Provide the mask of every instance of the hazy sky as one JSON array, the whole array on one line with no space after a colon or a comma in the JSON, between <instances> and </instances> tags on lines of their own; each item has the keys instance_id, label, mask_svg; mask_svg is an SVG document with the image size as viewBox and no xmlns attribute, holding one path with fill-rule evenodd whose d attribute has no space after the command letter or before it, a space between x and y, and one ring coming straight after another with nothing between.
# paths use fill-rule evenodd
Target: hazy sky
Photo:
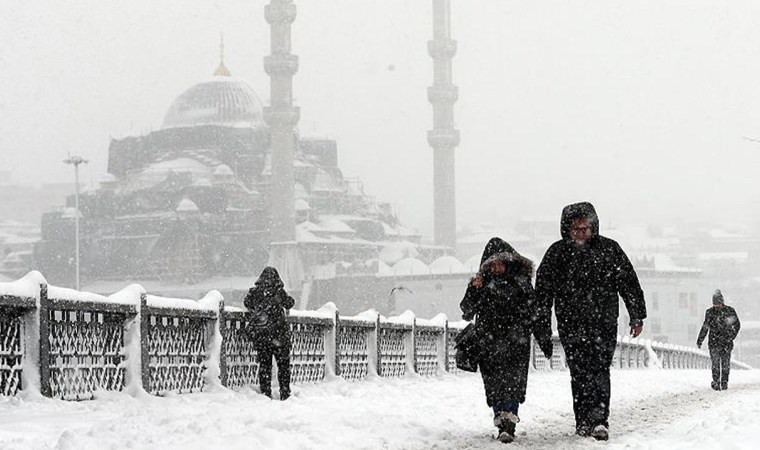
<instances>
[{"instance_id":1,"label":"hazy sky","mask_svg":"<svg viewBox=\"0 0 760 450\"><path fill-rule=\"evenodd\" d=\"M563 204L580 200L595 201L604 223L629 221L656 222L682 217L734 223L760 217L758 178L760 144L741 137L760 138L760 3L755 0L523 1L452 0L452 29L460 49L454 60L454 81L461 90L454 114L463 139L456 153L459 223L508 220L524 215L557 217ZM138 0L20 1L0 1L0 166L13 168L17 182L70 181L72 169L60 162L70 150L91 160L82 175L92 181L105 172L109 137L157 129L173 99L190 86L209 77L218 63L219 33L225 32L226 64L234 75L247 79L266 103L269 96L269 80L262 70L262 57L269 53L269 29L263 17L264 0L172 1ZM329 136L338 140L340 165L346 175L362 177L368 192L395 205L404 222L430 236L432 227L432 151L425 140L433 115L425 93L432 80L432 62L425 49L432 34L431 0L300 0L293 30L293 51L302 61L294 81L295 99L302 111L301 134Z\"/></svg>"}]
</instances>

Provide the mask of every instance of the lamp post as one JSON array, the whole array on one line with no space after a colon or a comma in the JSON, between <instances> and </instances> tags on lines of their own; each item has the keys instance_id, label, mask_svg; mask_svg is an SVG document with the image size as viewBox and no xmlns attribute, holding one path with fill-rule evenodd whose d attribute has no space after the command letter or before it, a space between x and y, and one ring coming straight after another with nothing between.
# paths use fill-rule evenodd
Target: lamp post
<instances>
[{"instance_id":1,"label":"lamp post","mask_svg":"<svg viewBox=\"0 0 760 450\"><path fill-rule=\"evenodd\" d=\"M79 222L79 174L78 169L79 165L88 163L89 161L79 156L70 156L65 160L63 160L64 164L73 165L75 170L75 263L76 267L75 278L75 289L80 290L80 245Z\"/></svg>"}]
</instances>

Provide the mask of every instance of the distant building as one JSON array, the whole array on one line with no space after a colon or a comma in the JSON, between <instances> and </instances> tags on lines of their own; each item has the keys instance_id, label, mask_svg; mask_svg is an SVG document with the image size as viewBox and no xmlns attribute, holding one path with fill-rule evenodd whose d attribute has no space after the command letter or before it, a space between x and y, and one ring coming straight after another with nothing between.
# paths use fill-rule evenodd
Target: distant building
<instances>
[{"instance_id":1,"label":"distant building","mask_svg":"<svg viewBox=\"0 0 760 450\"><path fill-rule=\"evenodd\" d=\"M212 78L187 88L170 106L159 129L144 135L112 139L108 153L108 175L97 189L81 194L81 271L84 289L109 286L107 280L140 281L178 287L199 284L214 277L243 278L248 286L267 262L270 248L271 222L271 131L263 119L263 105L247 81L231 76L223 63ZM296 132L293 137L297 145L294 166L295 187L296 239L309 279L323 265L341 262L359 273L373 270L365 261L376 259L383 246L400 239L419 245L420 236L401 227L390 207L366 195L359 180L344 178L338 163L337 143L331 139L303 138ZM67 284L74 278L74 204L70 196L66 208L43 215L40 240L33 253L38 267L52 283Z\"/></svg>"},{"instance_id":2,"label":"distant building","mask_svg":"<svg viewBox=\"0 0 760 450\"><path fill-rule=\"evenodd\" d=\"M646 299L648 316L644 323L645 337L665 343L694 346L701 326L704 312L711 300L711 292L704 285L701 269L677 266L669 256L659 253L632 255L631 258L640 280ZM618 334L625 335L629 330L628 322L629 318L622 301Z\"/></svg>"}]
</instances>

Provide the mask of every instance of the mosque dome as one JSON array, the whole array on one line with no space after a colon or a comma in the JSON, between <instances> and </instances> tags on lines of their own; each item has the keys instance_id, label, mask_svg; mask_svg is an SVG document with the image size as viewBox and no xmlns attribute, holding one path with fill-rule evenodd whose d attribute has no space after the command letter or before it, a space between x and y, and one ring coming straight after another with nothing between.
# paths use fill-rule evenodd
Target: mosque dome
<instances>
[{"instance_id":1,"label":"mosque dome","mask_svg":"<svg viewBox=\"0 0 760 450\"><path fill-rule=\"evenodd\" d=\"M192 86L175 99L164 117L162 128L190 127L200 125L213 125L229 127L257 127L263 125L263 109L262 102L249 84L240 78L232 77L222 63L211 79Z\"/></svg>"}]
</instances>

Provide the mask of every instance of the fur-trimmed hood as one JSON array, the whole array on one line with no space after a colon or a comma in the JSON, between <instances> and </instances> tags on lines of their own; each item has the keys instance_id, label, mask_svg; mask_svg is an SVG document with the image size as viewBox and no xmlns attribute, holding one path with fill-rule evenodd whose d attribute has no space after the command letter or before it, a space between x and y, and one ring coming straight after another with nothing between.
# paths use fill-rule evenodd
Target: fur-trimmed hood
<instances>
[{"instance_id":1,"label":"fur-trimmed hood","mask_svg":"<svg viewBox=\"0 0 760 450\"><path fill-rule=\"evenodd\" d=\"M534 263L529 259L521 255L510 245L505 241L497 237L490 239L484 250L481 260L480 270L482 274L487 274L488 266L497 261L501 261L505 263L508 276L523 276L531 279L534 271Z\"/></svg>"}]
</instances>

